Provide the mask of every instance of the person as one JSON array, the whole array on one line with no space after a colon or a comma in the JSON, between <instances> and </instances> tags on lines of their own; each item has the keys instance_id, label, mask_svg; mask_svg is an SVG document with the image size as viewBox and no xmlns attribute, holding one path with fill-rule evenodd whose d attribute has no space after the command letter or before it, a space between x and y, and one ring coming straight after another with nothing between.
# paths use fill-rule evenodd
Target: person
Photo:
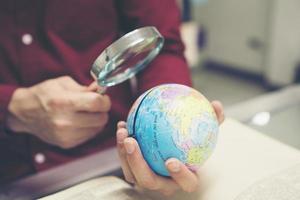
<instances>
[{"instance_id":1,"label":"person","mask_svg":"<svg viewBox=\"0 0 300 200\"><path fill-rule=\"evenodd\" d=\"M132 103L141 93L154 86L164 83L178 83L191 86L191 82L187 65L183 55L184 47L179 35L180 14L174 0L159 1L133 0L98 1L92 0L60 1L51 0L47 1L20 1L0 0L0 36L0 178L2 182L47 169L93 153L115 144L115 137L116 125L119 120L124 120ZM165 45L160 55L141 73L136 76L137 82L136 92L132 91L130 81L119 85L108 89L104 96L96 92L97 87L89 73L91 65L100 52L119 37L123 33L148 25L155 26L165 38ZM182 171L172 175L173 181L155 175L147 166L140 153L136 141L131 138L127 138L127 132L123 121L118 126L117 142L123 169L126 179L143 187L157 190L168 194L180 187L187 191L192 191L196 182L196 176L175 160L170 160L168 166L176 166ZM214 101L213 105L221 122L223 118L222 105ZM125 158L123 153L125 148L129 151Z\"/></svg>"}]
</instances>

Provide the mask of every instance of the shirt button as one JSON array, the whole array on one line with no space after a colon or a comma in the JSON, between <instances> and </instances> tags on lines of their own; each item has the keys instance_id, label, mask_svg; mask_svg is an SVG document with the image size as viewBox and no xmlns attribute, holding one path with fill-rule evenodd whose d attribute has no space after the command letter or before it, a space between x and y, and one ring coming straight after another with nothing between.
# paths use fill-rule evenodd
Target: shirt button
<instances>
[{"instance_id":1,"label":"shirt button","mask_svg":"<svg viewBox=\"0 0 300 200\"><path fill-rule=\"evenodd\" d=\"M35 162L39 164L40 164L44 163L46 159L45 155L41 153L37 153L34 157Z\"/></svg>"},{"instance_id":2,"label":"shirt button","mask_svg":"<svg viewBox=\"0 0 300 200\"><path fill-rule=\"evenodd\" d=\"M31 34L26 33L26 35L25 33L22 37L22 40L23 44L28 45L29 45L33 42L33 38Z\"/></svg>"}]
</instances>

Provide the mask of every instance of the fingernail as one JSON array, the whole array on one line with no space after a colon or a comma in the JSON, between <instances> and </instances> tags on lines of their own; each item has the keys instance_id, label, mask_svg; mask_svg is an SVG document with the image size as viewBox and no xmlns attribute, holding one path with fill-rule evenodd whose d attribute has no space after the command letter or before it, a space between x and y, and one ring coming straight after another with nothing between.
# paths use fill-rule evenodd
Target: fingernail
<instances>
[{"instance_id":1,"label":"fingernail","mask_svg":"<svg viewBox=\"0 0 300 200\"><path fill-rule=\"evenodd\" d=\"M123 121L119 121L121 122L118 122L117 126L118 128L122 128L126 127L126 123Z\"/></svg>"},{"instance_id":2,"label":"fingernail","mask_svg":"<svg viewBox=\"0 0 300 200\"><path fill-rule=\"evenodd\" d=\"M130 141L125 141L125 147L126 151L128 154L132 154L133 153L135 149L134 144Z\"/></svg>"},{"instance_id":3,"label":"fingernail","mask_svg":"<svg viewBox=\"0 0 300 200\"><path fill-rule=\"evenodd\" d=\"M179 161L175 159L170 159L168 160L167 160L166 164L168 169L172 172L176 172L175 173L180 171L180 167L181 169Z\"/></svg>"}]
</instances>

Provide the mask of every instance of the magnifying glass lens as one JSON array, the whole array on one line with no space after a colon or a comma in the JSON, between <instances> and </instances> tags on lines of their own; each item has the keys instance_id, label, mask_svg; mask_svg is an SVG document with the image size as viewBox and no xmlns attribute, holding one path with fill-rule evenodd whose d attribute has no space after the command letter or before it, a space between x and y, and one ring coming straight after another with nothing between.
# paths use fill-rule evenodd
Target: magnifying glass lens
<instances>
[{"instance_id":1,"label":"magnifying glass lens","mask_svg":"<svg viewBox=\"0 0 300 200\"><path fill-rule=\"evenodd\" d=\"M135 30L127 34L118 40L103 51L94 63L92 69L92 74L97 80L99 85L103 87L108 87L113 86L133 77L137 73L144 68L157 56L161 49L164 41L162 37L155 27L145 27L140 29Z\"/></svg>"}]
</instances>

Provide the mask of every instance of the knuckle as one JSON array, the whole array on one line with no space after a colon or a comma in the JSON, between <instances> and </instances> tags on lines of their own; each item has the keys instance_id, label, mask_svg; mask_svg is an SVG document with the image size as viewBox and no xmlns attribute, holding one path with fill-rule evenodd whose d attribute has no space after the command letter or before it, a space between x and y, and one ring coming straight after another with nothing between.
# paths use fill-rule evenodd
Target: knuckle
<instances>
[{"instance_id":1,"label":"knuckle","mask_svg":"<svg viewBox=\"0 0 300 200\"><path fill-rule=\"evenodd\" d=\"M69 122L65 120L53 120L53 124L54 130L59 131L64 131L69 130L72 126L73 125Z\"/></svg>"},{"instance_id":2,"label":"knuckle","mask_svg":"<svg viewBox=\"0 0 300 200\"><path fill-rule=\"evenodd\" d=\"M47 102L47 106L52 109L56 109L56 108L60 107L61 103L61 100L60 99L52 98L53 99L49 99Z\"/></svg>"},{"instance_id":3,"label":"knuckle","mask_svg":"<svg viewBox=\"0 0 300 200\"><path fill-rule=\"evenodd\" d=\"M47 102L47 106L51 109L55 110L57 109L61 109L67 106L68 106L72 105L72 101L62 98L54 97L52 98L50 98Z\"/></svg>"},{"instance_id":4,"label":"knuckle","mask_svg":"<svg viewBox=\"0 0 300 200\"><path fill-rule=\"evenodd\" d=\"M94 99L91 105L92 107L97 108L103 112L107 112L110 111L111 107L111 103L110 99L106 94L105 96L97 95Z\"/></svg>"}]
</instances>

